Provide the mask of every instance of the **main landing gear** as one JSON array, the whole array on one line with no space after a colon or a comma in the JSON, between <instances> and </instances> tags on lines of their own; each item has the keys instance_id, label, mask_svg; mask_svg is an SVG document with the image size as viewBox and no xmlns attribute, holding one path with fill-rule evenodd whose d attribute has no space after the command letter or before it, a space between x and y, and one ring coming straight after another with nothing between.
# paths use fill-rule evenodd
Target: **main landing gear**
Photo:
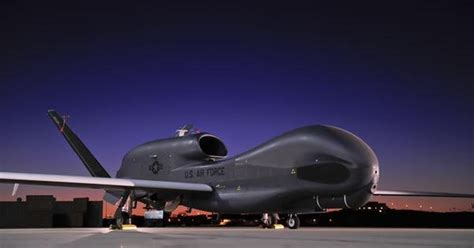
<instances>
[{"instance_id":1,"label":"main landing gear","mask_svg":"<svg viewBox=\"0 0 474 248\"><path fill-rule=\"evenodd\" d=\"M279 215L275 213L271 215L267 213L264 213L261 220L262 224L262 228L269 228L278 229L283 228L283 226L277 223L280 221ZM298 216L295 214L289 214L285 222L286 226L291 229L295 229L299 228L300 224L300 220Z\"/></svg>"},{"instance_id":2,"label":"main landing gear","mask_svg":"<svg viewBox=\"0 0 474 248\"><path fill-rule=\"evenodd\" d=\"M270 215L268 213L264 213L262 216L261 223L262 221L262 228L274 228L274 225L277 224L280 219L277 213Z\"/></svg>"},{"instance_id":3,"label":"main landing gear","mask_svg":"<svg viewBox=\"0 0 474 248\"><path fill-rule=\"evenodd\" d=\"M122 196L122 197L119 204L116 209L114 217L115 217L115 225L110 226L113 229L122 230L124 224L131 224L132 207L132 203L127 203L129 198L130 195L130 191L126 191ZM126 204L127 204L127 210L128 211L124 212L122 210ZM124 217L126 217L125 221Z\"/></svg>"}]
</instances>

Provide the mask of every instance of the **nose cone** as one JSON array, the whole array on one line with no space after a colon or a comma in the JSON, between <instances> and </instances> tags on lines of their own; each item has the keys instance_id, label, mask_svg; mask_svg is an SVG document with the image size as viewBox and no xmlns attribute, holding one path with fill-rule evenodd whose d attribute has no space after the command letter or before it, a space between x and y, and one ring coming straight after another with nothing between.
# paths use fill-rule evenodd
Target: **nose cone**
<instances>
[{"instance_id":1,"label":"nose cone","mask_svg":"<svg viewBox=\"0 0 474 248\"><path fill-rule=\"evenodd\" d=\"M365 185L371 182L375 186L378 181L379 173L379 165L378 160L373 150L361 139L355 135L343 129L331 126L322 126L321 134L324 138L328 150L326 152L349 163L347 165L357 179L358 180Z\"/></svg>"},{"instance_id":2,"label":"nose cone","mask_svg":"<svg viewBox=\"0 0 474 248\"><path fill-rule=\"evenodd\" d=\"M308 181L315 182L320 185L328 185L341 188L344 187L345 190L358 189L378 179L375 175L378 171L378 160L371 148L363 141L352 133L337 127L321 125L312 125L293 130L276 137L262 144L247 152L235 157L235 161L236 165L246 164L287 170L297 168L296 174L298 178Z\"/></svg>"},{"instance_id":3,"label":"nose cone","mask_svg":"<svg viewBox=\"0 0 474 248\"><path fill-rule=\"evenodd\" d=\"M333 153L340 158L350 162L355 165L362 167L371 167L375 165L378 166L378 160L375 154L371 148L361 139L355 135L346 130L339 128L331 126L323 126L325 130L325 135L328 142L328 148L333 150Z\"/></svg>"}]
</instances>

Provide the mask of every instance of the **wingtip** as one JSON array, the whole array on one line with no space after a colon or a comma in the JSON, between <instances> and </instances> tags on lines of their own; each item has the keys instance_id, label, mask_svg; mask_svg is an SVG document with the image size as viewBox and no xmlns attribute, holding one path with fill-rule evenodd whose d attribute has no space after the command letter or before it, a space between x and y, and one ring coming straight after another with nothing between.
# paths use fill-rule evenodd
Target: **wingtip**
<instances>
[{"instance_id":1,"label":"wingtip","mask_svg":"<svg viewBox=\"0 0 474 248\"><path fill-rule=\"evenodd\" d=\"M373 195L378 196L403 196L412 197L410 196L417 197L441 197L462 198L474 198L474 194L465 193L461 193L439 192L435 192L413 191L404 191L406 190L399 191L381 190L377 190L377 191L373 193Z\"/></svg>"}]
</instances>

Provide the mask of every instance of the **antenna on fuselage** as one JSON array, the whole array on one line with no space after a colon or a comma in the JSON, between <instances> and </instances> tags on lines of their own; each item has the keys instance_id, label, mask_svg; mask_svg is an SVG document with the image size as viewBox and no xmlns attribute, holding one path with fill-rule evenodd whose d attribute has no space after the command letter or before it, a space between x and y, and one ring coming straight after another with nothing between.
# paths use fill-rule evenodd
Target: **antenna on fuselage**
<instances>
[{"instance_id":1,"label":"antenna on fuselage","mask_svg":"<svg viewBox=\"0 0 474 248\"><path fill-rule=\"evenodd\" d=\"M193 124L187 124L180 128L181 129L176 130L176 137L180 137L185 136L189 134L190 134L193 129Z\"/></svg>"}]
</instances>

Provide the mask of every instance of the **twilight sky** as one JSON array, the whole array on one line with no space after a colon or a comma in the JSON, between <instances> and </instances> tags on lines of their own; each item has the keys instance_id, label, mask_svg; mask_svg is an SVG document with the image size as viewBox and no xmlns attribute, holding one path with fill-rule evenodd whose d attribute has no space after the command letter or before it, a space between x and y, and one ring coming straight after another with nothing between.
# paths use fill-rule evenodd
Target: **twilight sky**
<instances>
[{"instance_id":1,"label":"twilight sky","mask_svg":"<svg viewBox=\"0 0 474 248\"><path fill-rule=\"evenodd\" d=\"M473 1L457 1L357 2L318 3L300 2L274 3L176 3L170 1L148 4L124 4L115 2L46 3L37 1L18 3L7 1L0 4L0 171L88 175L87 171L47 117L47 109L55 107L60 113L70 115L70 125L112 175L116 173L123 155L132 147L152 139L172 136L177 127L190 123L223 139L231 155L235 155L287 130L310 124L330 124L349 130L365 140L378 155L381 173L380 189L398 189L474 193L474 62ZM472 200L382 198L396 206L434 206L434 210L470 209ZM21 185L18 196L34 193L55 194L59 199L86 196L99 200L101 191ZM11 185L1 184L0 200L11 200Z\"/></svg>"}]
</instances>

